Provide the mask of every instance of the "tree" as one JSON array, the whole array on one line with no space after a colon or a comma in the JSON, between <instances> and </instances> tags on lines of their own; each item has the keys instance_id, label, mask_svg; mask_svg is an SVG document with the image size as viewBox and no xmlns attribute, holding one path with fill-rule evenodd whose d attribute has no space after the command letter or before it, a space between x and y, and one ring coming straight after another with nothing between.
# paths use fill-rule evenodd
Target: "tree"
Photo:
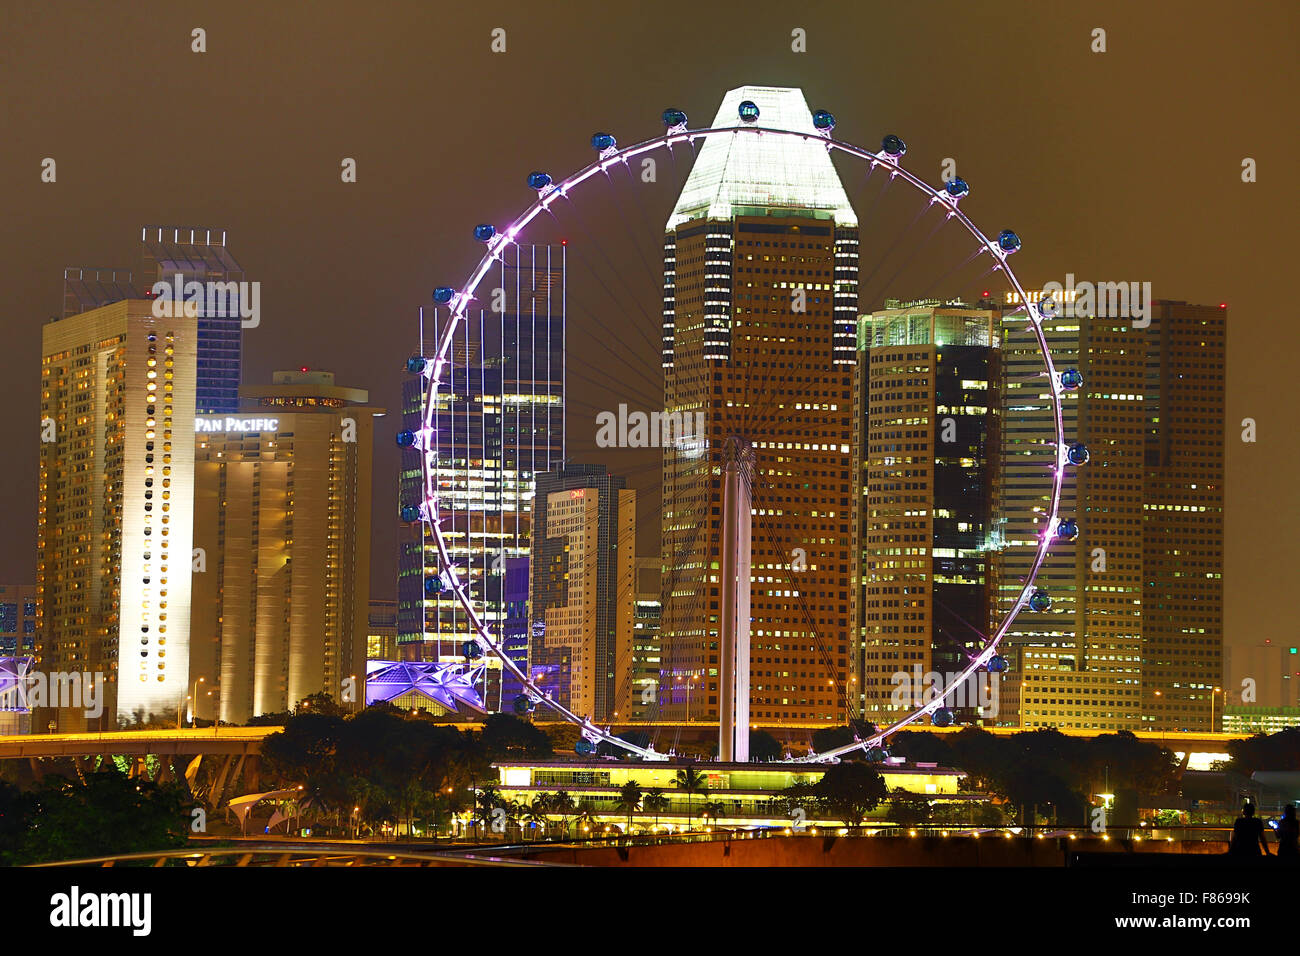
<instances>
[{"instance_id":1,"label":"tree","mask_svg":"<svg viewBox=\"0 0 1300 956\"><path fill-rule=\"evenodd\" d=\"M618 806L627 813L627 834L631 835L633 814L641 805L643 793L636 780L629 780L620 788L618 802Z\"/></svg>"},{"instance_id":2,"label":"tree","mask_svg":"<svg viewBox=\"0 0 1300 956\"><path fill-rule=\"evenodd\" d=\"M749 736L749 753L751 761L770 761L783 759L785 753L785 747L771 733L761 730L751 730Z\"/></svg>"},{"instance_id":3,"label":"tree","mask_svg":"<svg viewBox=\"0 0 1300 956\"><path fill-rule=\"evenodd\" d=\"M724 804L719 801L706 801L702 806L701 816L716 823L717 819L722 815L725 810Z\"/></svg>"},{"instance_id":4,"label":"tree","mask_svg":"<svg viewBox=\"0 0 1300 956\"><path fill-rule=\"evenodd\" d=\"M577 812L577 807L572 797L567 791L559 790L549 801L549 811L560 817L566 840L569 836L569 827L568 818Z\"/></svg>"},{"instance_id":5,"label":"tree","mask_svg":"<svg viewBox=\"0 0 1300 956\"><path fill-rule=\"evenodd\" d=\"M895 788L890 802L889 811L890 820L899 827L909 827L923 824L930 821L932 814L932 809L929 801L916 794L912 793L901 788Z\"/></svg>"},{"instance_id":6,"label":"tree","mask_svg":"<svg viewBox=\"0 0 1300 956\"><path fill-rule=\"evenodd\" d=\"M86 775L85 783L49 775L41 786L27 794L8 793L6 815L13 812L21 823L6 827L21 832L18 841L0 850L7 862L30 863L169 849L186 845L193 800L176 784L158 784L145 779L131 779L114 768Z\"/></svg>"},{"instance_id":7,"label":"tree","mask_svg":"<svg viewBox=\"0 0 1300 956\"><path fill-rule=\"evenodd\" d=\"M553 754L553 746L547 734L530 722L510 714L490 714L484 719L481 741L491 759L507 759L513 757L547 757Z\"/></svg>"},{"instance_id":8,"label":"tree","mask_svg":"<svg viewBox=\"0 0 1300 956\"><path fill-rule=\"evenodd\" d=\"M659 815L668 808L669 801L660 789L652 788L646 792L643 801L643 807L647 812L651 812L655 814L655 829L658 830L659 820Z\"/></svg>"},{"instance_id":9,"label":"tree","mask_svg":"<svg viewBox=\"0 0 1300 956\"><path fill-rule=\"evenodd\" d=\"M707 791L707 778L696 770L695 765L691 764L677 772L675 781L677 789L686 793L688 798L688 829L692 819L692 796Z\"/></svg>"},{"instance_id":10,"label":"tree","mask_svg":"<svg viewBox=\"0 0 1300 956\"><path fill-rule=\"evenodd\" d=\"M319 691L303 698L294 708L294 715L308 712L330 716L342 716L345 712L341 705L331 696L323 691Z\"/></svg>"},{"instance_id":11,"label":"tree","mask_svg":"<svg viewBox=\"0 0 1300 956\"><path fill-rule=\"evenodd\" d=\"M832 815L841 819L852 826L859 826L867 813L876 808L888 793L884 780L880 773L863 763L846 762L830 766L812 789L814 794Z\"/></svg>"}]
</instances>

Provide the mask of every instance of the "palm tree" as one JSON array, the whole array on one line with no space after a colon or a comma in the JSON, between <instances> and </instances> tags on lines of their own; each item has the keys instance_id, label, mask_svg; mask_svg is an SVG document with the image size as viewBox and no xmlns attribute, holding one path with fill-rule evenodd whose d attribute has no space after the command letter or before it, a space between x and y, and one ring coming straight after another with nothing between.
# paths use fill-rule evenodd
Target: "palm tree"
<instances>
[{"instance_id":1,"label":"palm tree","mask_svg":"<svg viewBox=\"0 0 1300 956\"><path fill-rule=\"evenodd\" d=\"M633 812L641 806L643 792L636 780L629 780L621 788L619 793L618 806L627 812L627 835L631 836Z\"/></svg>"},{"instance_id":2,"label":"palm tree","mask_svg":"<svg viewBox=\"0 0 1300 956\"><path fill-rule=\"evenodd\" d=\"M656 788L652 788L646 792L643 801L643 807L646 811L655 813L655 828L657 831L659 824L659 814L667 809L669 801L660 789Z\"/></svg>"},{"instance_id":3,"label":"palm tree","mask_svg":"<svg viewBox=\"0 0 1300 956\"><path fill-rule=\"evenodd\" d=\"M676 788L683 791L688 795L688 829L692 818L692 798L694 794L706 792L707 788L707 778L695 769L695 765L691 764L676 773Z\"/></svg>"},{"instance_id":4,"label":"palm tree","mask_svg":"<svg viewBox=\"0 0 1300 956\"><path fill-rule=\"evenodd\" d=\"M703 804L701 817L710 819L715 823L724 810L724 806L721 802L715 801L710 801Z\"/></svg>"},{"instance_id":5,"label":"palm tree","mask_svg":"<svg viewBox=\"0 0 1300 956\"><path fill-rule=\"evenodd\" d=\"M576 805L571 795L566 791L560 790L548 799L548 811L560 817L566 840L569 836L569 827L568 818L577 810Z\"/></svg>"}]
</instances>

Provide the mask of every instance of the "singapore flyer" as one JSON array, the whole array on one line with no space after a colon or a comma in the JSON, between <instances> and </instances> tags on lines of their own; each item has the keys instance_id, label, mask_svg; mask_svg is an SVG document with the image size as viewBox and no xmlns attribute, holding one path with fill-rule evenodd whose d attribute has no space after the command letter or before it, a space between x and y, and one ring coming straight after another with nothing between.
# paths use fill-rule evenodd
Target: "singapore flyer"
<instances>
[{"instance_id":1,"label":"singapore flyer","mask_svg":"<svg viewBox=\"0 0 1300 956\"><path fill-rule=\"evenodd\" d=\"M0 29L9 339L0 356L13 410L0 418L10 547L0 549L0 866L21 866L14 925L127 937L193 936L196 916L233 900L271 944L450 945L444 912L468 900L513 947L584 942L607 923L634 931L614 947L661 945L806 948L835 916L874 943L940 947L1019 937L1086 939L1143 928L1237 933L1288 919L1281 876L1300 859L1300 643L1277 598L1292 590L1299 449L1288 420L1300 325L1289 320L1295 241L1284 201L1294 141L1296 3L977 3L423 2L104 5L27 4ZM438 902L401 921L433 870ZM642 871L730 868L724 881ZM996 882L995 909L967 899Z\"/></svg>"},{"instance_id":2,"label":"singapore flyer","mask_svg":"<svg viewBox=\"0 0 1300 956\"><path fill-rule=\"evenodd\" d=\"M789 143L798 151L838 154L866 165L867 172L912 187L923 210L930 207L965 230L980 256L987 256L990 271L1000 274L1022 305L1019 317L1037 341L1041 357L1041 375L1050 393L1052 433L1044 443L1055 452L1055 461L1043 476L1046 506L1039 516L1042 530L1015 599L987 639L969 656L965 666L931 694L925 704L852 743L796 759L806 762L832 761L858 749L882 761L887 737L924 717L941 727L953 722L953 712L945 703L970 677L980 671L1003 672L1008 664L997 648L1023 607L1045 612L1050 606L1050 593L1034 585L1034 577L1055 542L1071 543L1079 535L1077 522L1057 515L1066 471L1087 462L1088 449L1064 436L1061 395L1083 384L1078 369L1056 369L1042 326L1043 317L1055 318L1056 303L1050 297L1031 302L1008 260L1020 248L1021 238L1009 228L990 238L962 211L960 204L970 193L970 184L956 175L936 188L905 168L906 143L897 135L885 135L877 152L834 138L836 118L826 110L792 112L789 103L803 97L796 91L754 87L730 92L713 126L691 129L685 112L671 107L662 113L663 135L621 148L613 134L600 132L590 138L597 159L568 177L533 170L526 181L538 196L515 220L500 226L488 223L476 225L473 236L487 248L478 265L461 287L441 286L433 292L434 303L446 309L440 333L429 354L410 357L406 369L426 381L422 428L400 432L397 444L422 451L423 499L415 508L436 550L436 565L424 580L427 595L449 593L460 604L473 635L462 644L467 663L491 652L524 688L514 700L515 712L528 714L541 705L581 728L580 754L603 742L648 760L663 760L665 755L600 729L591 716L571 709L540 687L504 650L501 636L492 632L449 548L439 501L439 448L434 414L447 381L452 346L462 325L469 322L486 281L512 249L528 241L529 226L558 204L581 204L583 184L662 152L688 148L701 166L710 163L714 150L728 153L728 169L750 160L742 154ZM764 125L762 104L763 100L790 122L785 126ZM825 170L810 162L807 170L797 166L793 176L825 176ZM789 185L806 193L816 184L795 179ZM750 443L762 439L758 434L726 436ZM722 450L710 447L702 453L716 456Z\"/></svg>"}]
</instances>

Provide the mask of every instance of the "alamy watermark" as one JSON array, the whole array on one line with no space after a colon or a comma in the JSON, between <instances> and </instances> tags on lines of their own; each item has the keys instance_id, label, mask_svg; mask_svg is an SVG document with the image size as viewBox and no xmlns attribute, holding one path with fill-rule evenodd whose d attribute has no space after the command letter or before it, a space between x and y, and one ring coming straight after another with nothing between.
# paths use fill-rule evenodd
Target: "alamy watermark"
<instances>
[{"instance_id":1,"label":"alamy watermark","mask_svg":"<svg viewBox=\"0 0 1300 956\"><path fill-rule=\"evenodd\" d=\"M1043 284L1039 301L1039 309L1045 317L1087 317L1131 319L1135 328L1145 328L1150 325L1152 314L1152 297L1151 282L1076 282L1074 273L1067 273L1064 283L1053 281Z\"/></svg>"},{"instance_id":2,"label":"alamy watermark","mask_svg":"<svg viewBox=\"0 0 1300 956\"><path fill-rule=\"evenodd\" d=\"M659 412L629 411L627 404L619 404L617 412L603 411L596 415L597 432L596 442L599 447L639 448L670 447L688 450L703 448L705 429L705 417L703 412Z\"/></svg>"},{"instance_id":3,"label":"alamy watermark","mask_svg":"<svg viewBox=\"0 0 1300 956\"><path fill-rule=\"evenodd\" d=\"M176 273L172 282L161 280L154 283L151 290L154 295L152 311L156 318L240 316L242 328L256 328L260 323L260 281L185 281L183 275Z\"/></svg>"},{"instance_id":4,"label":"alamy watermark","mask_svg":"<svg viewBox=\"0 0 1300 956\"><path fill-rule=\"evenodd\" d=\"M996 717L999 709L999 697L1000 673L977 671L960 681L961 673L924 672L918 663L909 670L899 670L892 675L891 682L895 685L890 698L891 706L896 709L925 706L953 687L945 699L945 705L956 708L979 708L982 717Z\"/></svg>"}]
</instances>

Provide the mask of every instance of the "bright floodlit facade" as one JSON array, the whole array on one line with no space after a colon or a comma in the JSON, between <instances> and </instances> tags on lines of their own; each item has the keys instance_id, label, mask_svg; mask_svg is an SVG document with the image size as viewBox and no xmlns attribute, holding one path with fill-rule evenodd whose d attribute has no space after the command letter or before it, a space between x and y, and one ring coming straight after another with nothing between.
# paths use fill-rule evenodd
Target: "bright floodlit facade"
<instances>
[{"instance_id":1,"label":"bright floodlit facade","mask_svg":"<svg viewBox=\"0 0 1300 956\"><path fill-rule=\"evenodd\" d=\"M143 718L174 715L188 693L196 366L196 321L176 308L174 317L155 317L151 300L126 299L46 324L42 330L40 479L37 525L37 610L41 669L47 672L80 672L103 684L104 714L97 720L78 707L58 707L50 716L59 730L110 729Z\"/></svg>"}]
</instances>

